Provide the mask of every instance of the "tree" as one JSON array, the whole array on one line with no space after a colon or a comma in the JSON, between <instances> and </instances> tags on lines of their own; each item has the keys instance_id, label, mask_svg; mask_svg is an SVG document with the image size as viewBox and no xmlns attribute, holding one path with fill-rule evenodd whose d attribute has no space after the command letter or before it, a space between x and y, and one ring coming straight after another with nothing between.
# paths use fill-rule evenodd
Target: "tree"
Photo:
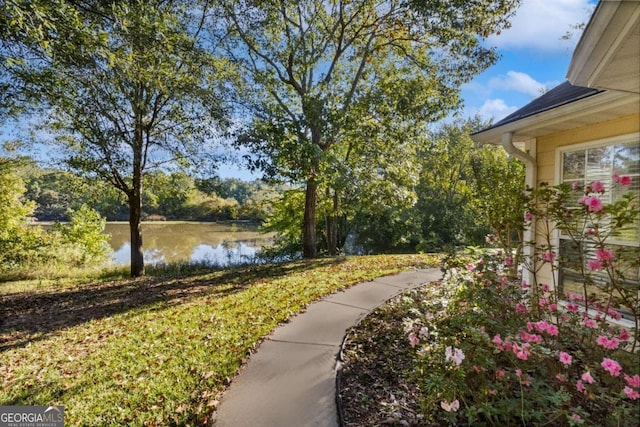
<instances>
[{"instance_id":1,"label":"tree","mask_svg":"<svg viewBox=\"0 0 640 427\"><path fill-rule=\"evenodd\" d=\"M72 42L53 37L54 43L38 51L38 60L26 60L14 66L11 71L26 87L28 94L47 108L49 126L54 131L71 167L88 175L98 177L125 194L129 208L129 220L131 240L131 276L144 275L141 226L143 178L145 171L168 162L187 160L212 137L224 116L221 95L222 78L231 68L211 53L211 46L202 38L201 25L208 12L206 4L156 0L138 1L86 2L68 2L78 18L69 32ZM57 36L67 36L66 32L59 32Z\"/></svg>"},{"instance_id":2,"label":"tree","mask_svg":"<svg viewBox=\"0 0 640 427\"><path fill-rule=\"evenodd\" d=\"M254 164L270 173L304 184L303 257L317 256L316 227L316 210L319 186L341 157L330 153L333 147L349 143L343 135L359 117L354 114L354 107L362 97L378 87L377 73L390 68L401 81L407 75L415 77L414 98L424 100L423 108L439 107L435 119L459 105L458 87L495 61L495 52L482 46L479 39L499 30L507 25L506 18L518 0L444 1L423 1L391 0L382 2L337 0L333 1L308 0L267 2L246 0L225 3L228 26L233 36L228 46L229 52L246 73L246 84L242 89L246 106L253 119L250 130L238 140L261 153Z\"/></svg>"},{"instance_id":3,"label":"tree","mask_svg":"<svg viewBox=\"0 0 640 427\"><path fill-rule=\"evenodd\" d=\"M40 245L40 237L38 231L28 225L28 221L35 208L35 203L23 199L26 189L22 180L15 172L18 162L9 158L0 157L0 195L0 270L19 265L32 258Z\"/></svg>"},{"instance_id":4,"label":"tree","mask_svg":"<svg viewBox=\"0 0 640 427\"><path fill-rule=\"evenodd\" d=\"M414 215L419 218L423 241L421 245L424 249L429 249L460 245L481 245L488 233L494 234L502 248L510 250L519 243L518 232L522 230L525 198L522 193L524 182L524 167L518 160L510 157L501 147L488 146L476 147L469 134L490 125L477 117L444 125L430 133L420 153L420 179L417 191L419 196Z\"/></svg>"}]
</instances>

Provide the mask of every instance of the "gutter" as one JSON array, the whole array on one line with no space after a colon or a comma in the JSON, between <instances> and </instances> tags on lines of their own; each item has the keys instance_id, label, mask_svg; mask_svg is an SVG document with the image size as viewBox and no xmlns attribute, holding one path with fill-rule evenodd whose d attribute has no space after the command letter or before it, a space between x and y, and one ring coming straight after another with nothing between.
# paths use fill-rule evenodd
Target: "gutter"
<instances>
[{"instance_id":1,"label":"gutter","mask_svg":"<svg viewBox=\"0 0 640 427\"><path fill-rule=\"evenodd\" d=\"M513 140L514 132L506 132L502 134L502 147L511 155L525 163L525 185L527 189L532 189L536 188L537 180L537 162L535 158L528 153L516 148L513 144ZM529 227L524 230L523 241L523 255L529 260L529 264L532 268L535 262L534 258L535 252L536 228L536 223L534 219ZM532 271L524 267L522 274L522 280L529 284L533 284L535 277Z\"/></svg>"},{"instance_id":2,"label":"gutter","mask_svg":"<svg viewBox=\"0 0 640 427\"><path fill-rule=\"evenodd\" d=\"M505 132L502 136L502 147L509 153L526 164L526 172L525 185L531 188L535 188L537 173L537 164L536 159L529 154L517 148L513 144L513 132Z\"/></svg>"}]
</instances>

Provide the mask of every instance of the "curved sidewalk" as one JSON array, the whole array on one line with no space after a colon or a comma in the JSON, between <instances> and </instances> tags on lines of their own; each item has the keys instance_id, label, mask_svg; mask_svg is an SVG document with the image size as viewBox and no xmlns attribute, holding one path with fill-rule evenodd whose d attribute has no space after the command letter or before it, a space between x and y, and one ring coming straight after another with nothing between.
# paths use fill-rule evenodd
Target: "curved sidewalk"
<instances>
[{"instance_id":1,"label":"curved sidewalk","mask_svg":"<svg viewBox=\"0 0 640 427\"><path fill-rule=\"evenodd\" d=\"M271 427L338 426L338 420L335 393L336 359L347 329L356 323L373 309L404 290L411 289L442 278L440 269L410 271L361 283L346 290L328 296L309 305L306 311L295 316L287 323L277 328L272 335L268 336L227 390L215 415L214 427Z\"/></svg>"}]
</instances>

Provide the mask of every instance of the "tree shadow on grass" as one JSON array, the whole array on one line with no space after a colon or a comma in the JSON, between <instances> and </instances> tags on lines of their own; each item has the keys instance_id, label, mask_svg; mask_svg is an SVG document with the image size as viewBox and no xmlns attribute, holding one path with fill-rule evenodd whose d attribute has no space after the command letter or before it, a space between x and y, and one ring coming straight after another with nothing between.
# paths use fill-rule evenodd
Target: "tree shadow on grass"
<instances>
[{"instance_id":1,"label":"tree shadow on grass","mask_svg":"<svg viewBox=\"0 0 640 427\"><path fill-rule=\"evenodd\" d=\"M37 293L18 293L0 296L0 351L23 346L30 342L46 337L46 334L94 320L158 304L175 305L203 296L222 297L239 292L266 279L273 279L317 267L341 264L345 259L333 258L310 261L276 264L250 265L222 270L213 275L209 273L191 275L127 279L82 286L77 288Z\"/></svg>"}]
</instances>

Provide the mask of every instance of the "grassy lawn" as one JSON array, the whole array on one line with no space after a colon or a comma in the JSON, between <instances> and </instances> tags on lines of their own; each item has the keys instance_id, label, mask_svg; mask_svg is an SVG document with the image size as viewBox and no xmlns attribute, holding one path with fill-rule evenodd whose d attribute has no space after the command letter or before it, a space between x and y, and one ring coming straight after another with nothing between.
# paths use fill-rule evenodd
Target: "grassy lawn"
<instances>
[{"instance_id":1,"label":"grassy lawn","mask_svg":"<svg viewBox=\"0 0 640 427\"><path fill-rule=\"evenodd\" d=\"M279 324L321 296L362 281L416 267L437 266L439 257L423 255L400 255L395 256L346 257L272 265L248 266L188 275L105 281L81 281L71 286L29 283L0 285L0 405L64 405L66 425L197 425L205 423L215 409L221 394L246 356L254 349L261 339Z\"/></svg>"}]
</instances>

